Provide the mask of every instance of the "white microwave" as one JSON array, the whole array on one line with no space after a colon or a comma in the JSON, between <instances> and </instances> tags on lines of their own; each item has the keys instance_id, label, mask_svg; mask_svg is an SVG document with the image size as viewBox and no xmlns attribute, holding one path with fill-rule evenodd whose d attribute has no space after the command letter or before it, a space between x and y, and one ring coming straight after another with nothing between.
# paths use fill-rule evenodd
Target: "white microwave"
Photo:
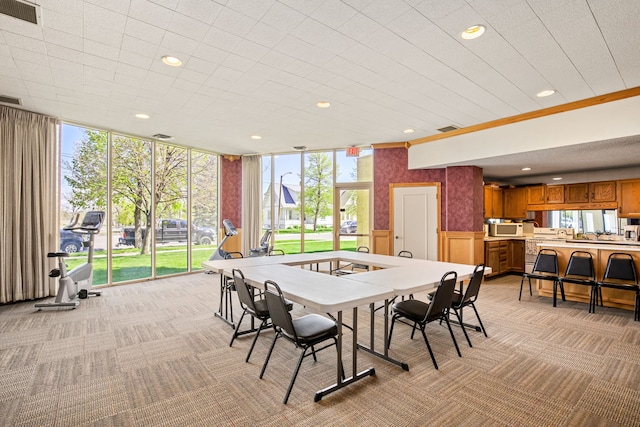
<instances>
[{"instance_id":1,"label":"white microwave","mask_svg":"<svg viewBox=\"0 0 640 427\"><path fill-rule=\"evenodd\" d=\"M522 223L494 223L489 225L489 235L499 237L519 237L523 236L524 228Z\"/></svg>"}]
</instances>

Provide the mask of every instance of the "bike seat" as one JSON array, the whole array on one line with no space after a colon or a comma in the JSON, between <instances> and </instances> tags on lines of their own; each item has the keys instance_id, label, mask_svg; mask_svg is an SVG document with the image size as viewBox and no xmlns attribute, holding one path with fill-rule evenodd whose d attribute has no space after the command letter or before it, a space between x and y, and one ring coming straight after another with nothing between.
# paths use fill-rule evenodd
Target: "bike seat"
<instances>
[{"instance_id":1,"label":"bike seat","mask_svg":"<svg viewBox=\"0 0 640 427\"><path fill-rule=\"evenodd\" d=\"M69 257L69 254L65 252L51 252L47 254L48 259L49 258L68 257Z\"/></svg>"}]
</instances>

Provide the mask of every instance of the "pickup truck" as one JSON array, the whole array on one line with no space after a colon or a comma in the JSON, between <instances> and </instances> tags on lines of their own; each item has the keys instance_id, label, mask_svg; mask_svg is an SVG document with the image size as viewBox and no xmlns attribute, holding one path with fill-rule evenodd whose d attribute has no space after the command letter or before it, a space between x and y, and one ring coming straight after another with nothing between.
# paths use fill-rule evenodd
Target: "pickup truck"
<instances>
[{"instance_id":1,"label":"pickup truck","mask_svg":"<svg viewBox=\"0 0 640 427\"><path fill-rule=\"evenodd\" d=\"M156 232L156 243L183 242L187 242L188 232L188 225L186 220L178 219L162 219L157 221ZM197 244L209 245L215 243L215 234L212 228L192 226L192 241ZM122 237L119 238L118 245L131 246L135 245L135 227L123 227ZM142 234L143 238L146 234L146 228L142 228Z\"/></svg>"}]
</instances>

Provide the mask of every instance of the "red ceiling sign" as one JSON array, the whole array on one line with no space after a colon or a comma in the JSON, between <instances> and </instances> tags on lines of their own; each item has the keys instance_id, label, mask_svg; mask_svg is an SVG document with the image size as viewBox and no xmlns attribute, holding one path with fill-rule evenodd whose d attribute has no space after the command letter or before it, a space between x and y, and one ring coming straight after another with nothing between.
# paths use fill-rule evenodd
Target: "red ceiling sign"
<instances>
[{"instance_id":1,"label":"red ceiling sign","mask_svg":"<svg viewBox=\"0 0 640 427\"><path fill-rule=\"evenodd\" d=\"M348 147L346 153L347 157L359 157L359 147Z\"/></svg>"}]
</instances>

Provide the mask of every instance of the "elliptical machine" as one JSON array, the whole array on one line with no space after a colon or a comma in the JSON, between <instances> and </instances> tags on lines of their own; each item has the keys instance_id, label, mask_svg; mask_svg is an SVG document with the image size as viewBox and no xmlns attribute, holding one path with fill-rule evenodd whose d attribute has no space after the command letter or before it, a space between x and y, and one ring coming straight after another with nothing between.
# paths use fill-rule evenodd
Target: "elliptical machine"
<instances>
[{"instance_id":1,"label":"elliptical machine","mask_svg":"<svg viewBox=\"0 0 640 427\"><path fill-rule=\"evenodd\" d=\"M225 233L225 236L218 246L215 252L211 255L209 259L210 261L217 260L227 259L229 254L230 253L222 249L223 245L229 237L238 235L238 231L233 224L230 219L223 219L223 225Z\"/></svg>"},{"instance_id":2,"label":"elliptical machine","mask_svg":"<svg viewBox=\"0 0 640 427\"><path fill-rule=\"evenodd\" d=\"M34 305L39 309L54 307L70 307L74 309L79 305L79 299L87 299L90 295L101 296L101 291L92 291L94 243L94 236L99 233L105 217L105 211L91 211L86 213L81 224L78 225L80 214L76 214L69 225L65 226L64 229L79 234L89 234L87 262L69 271L68 272L64 258L69 257L68 252L56 252L48 253L47 258L58 258L58 267L51 270L49 274L51 278L58 278L59 287L56 296L55 301L51 303L38 303Z\"/></svg>"}]
</instances>

